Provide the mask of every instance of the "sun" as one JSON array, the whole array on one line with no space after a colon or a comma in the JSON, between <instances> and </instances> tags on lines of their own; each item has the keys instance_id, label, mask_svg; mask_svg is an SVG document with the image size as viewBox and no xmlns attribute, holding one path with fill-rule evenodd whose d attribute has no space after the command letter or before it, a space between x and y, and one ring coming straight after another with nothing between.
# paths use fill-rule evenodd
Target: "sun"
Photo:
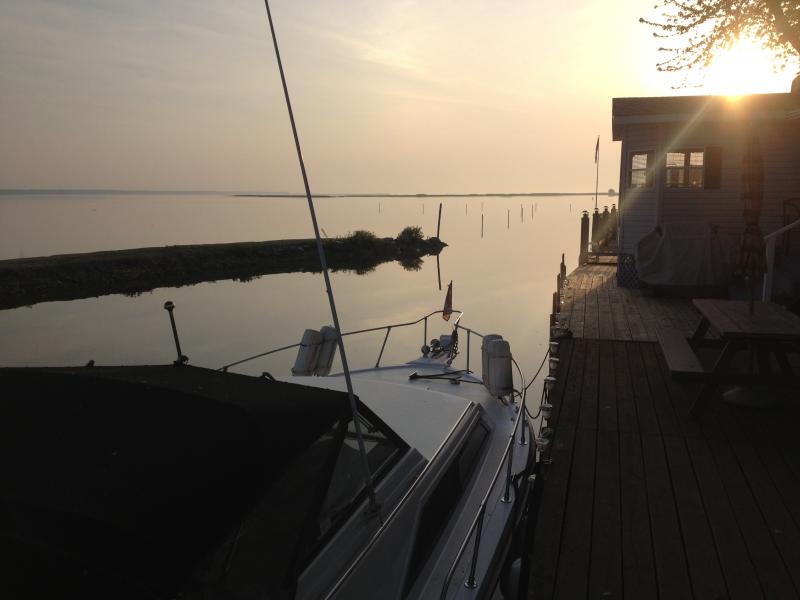
<instances>
[{"instance_id":1,"label":"sun","mask_svg":"<svg viewBox=\"0 0 800 600\"><path fill-rule=\"evenodd\" d=\"M742 38L729 49L719 54L700 75L700 87L706 94L734 96L755 93L788 92L793 75L791 69L776 69L777 64L773 54L751 38Z\"/></svg>"}]
</instances>

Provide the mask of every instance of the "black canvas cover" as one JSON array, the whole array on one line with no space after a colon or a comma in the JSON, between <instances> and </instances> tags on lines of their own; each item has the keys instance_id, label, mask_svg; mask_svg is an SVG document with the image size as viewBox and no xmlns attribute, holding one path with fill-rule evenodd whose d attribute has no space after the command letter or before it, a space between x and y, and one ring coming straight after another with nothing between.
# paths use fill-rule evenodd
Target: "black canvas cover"
<instances>
[{"instance_id":1,"label":"black canvas cover","mask_svg":"<svg viewBox=\"0 0 800 600\"><path fill-rule=\"evenodd\" d=\"M199 571L207 578L221 577L224 559L246 516L259 504L276 517L274 524L261 524L259 556L279 570L270 597L281 597L296 554L304 520L311 504L302 500L311 494L308 477L291 471L331 429L350 420L349 402L345 393L181 365L177 366L0 369L0 595L4 598L118 597L176 597ZM275 492L275 484L300 488ZM272 497L293 499L269 506ZM201 595L208 598L210 586Z\"/></svg>"}]
</instances>

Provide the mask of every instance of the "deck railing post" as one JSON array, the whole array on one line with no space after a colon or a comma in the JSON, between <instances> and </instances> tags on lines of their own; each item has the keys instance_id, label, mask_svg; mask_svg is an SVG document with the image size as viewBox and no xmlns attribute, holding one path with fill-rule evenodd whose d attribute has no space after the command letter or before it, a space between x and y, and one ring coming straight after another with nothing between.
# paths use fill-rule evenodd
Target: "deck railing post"
<instances>
[{"instance_id":1,"label":"deck railing post","mask_svg":"<svg viewBox=\"0 0 800 600\"><path fill-rule=\"evenodd\" d=\"M510 494L511 474L512 466L513 448L509 445L507 460L507 469L504 493L502 499L501 497L501 502L506 503L510 503ZM512 432L512 442L513 440L513 434Z\"/></svg>"},{"instance_id":2,"label":"deck railing post","mask_svg":"<svg viewBox=\"0 0 800 600\"><path fill-rule=\"evenodd\" d=\"M468 373L470 370L470 350L471 334L471 330L467 328L467 340L466 363L466 369Z\"/></svg>"},{"instance_id":3,"label":"deck railing post","mask_svg":"<svg viewBox=\"0 0 800 600\"><path fill-rule=\"evenodd\" d=\"M480 546L482 529L485 511L485 506L481 506L475 533L475 541L469 574L465 584L466 588L475 589L477 586L475 575L477 564L478 553Z\"/></svg>"},{"instance_id":4,"label":"deck railing post","mask_svg":"<svg viewBox=\"0 0 800 600\"><path fill-rule=\"evenodd\" d=\"M375 368L378 368L388 339L390 333L392 328L390 325L387 329L385 337L378 358L376 362Z\"/></svg>"},{"instance_id":5,"label":"deck railing post","mask_svg":"<svg viewBox=\"0 0 800 600\"><path fill-rule=\"evenodd\" d=\"M762 299L765 303L771 300L772 289L774 276L774 263L775 255L776 237L771 237L767 239L766 250L766 270L764 277Z\"/></svg>"}]
</instances>

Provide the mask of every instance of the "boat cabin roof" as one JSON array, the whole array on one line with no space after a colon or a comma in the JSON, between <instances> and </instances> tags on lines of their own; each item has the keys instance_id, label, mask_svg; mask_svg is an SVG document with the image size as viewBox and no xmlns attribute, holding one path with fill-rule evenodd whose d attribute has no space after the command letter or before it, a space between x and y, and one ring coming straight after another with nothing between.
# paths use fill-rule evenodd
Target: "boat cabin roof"
<instances>
[{"instance_id":1,"label":"boat cabin roof","mask_svg":"<svg viewBox=\"0 0 800 600\"><path fill-rule=\"evenodd\" d=\"M341 392L181 365L175 366L0 369L0 470L4 474L0 495L0 553L11 560L2 588L14 591L13 597L174 597L189 585L257 589L262 597L290 598L295 576L363 499L364 491L348 398ZM368 459L372 472L380 476L408 447L370 409L358 403L370 449Z\"/></svg>"}]
</instances>

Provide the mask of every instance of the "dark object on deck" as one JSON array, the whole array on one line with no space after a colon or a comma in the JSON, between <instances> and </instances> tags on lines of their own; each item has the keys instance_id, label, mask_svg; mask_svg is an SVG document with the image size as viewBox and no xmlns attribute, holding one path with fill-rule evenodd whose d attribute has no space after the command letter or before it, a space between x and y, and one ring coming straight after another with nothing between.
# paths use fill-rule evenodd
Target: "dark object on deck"
<instances>
[{"instance_id":1,"label":"dark object on deck","mask_svg":"<svg viewBox=\"0 0 800 600\"><path fill-rule=\"evenodd\" d=\"M288 598L285 588L327 535L318 522L319 497L331 484L335 458L350 451L344 437L352 418L346 393L182 365L174 366L0 369L0 470L3 474L0 499L0 598L175 598L191 589L187 597L234 598L235 582L250 560L260 566L251 582L266 598ZM363 416L400 449L404 445L362 405ZM329 515L337 523L352 512Z\"/></svg>"},{"instance_id":2,"label":"dark object on deck","mask_svg":"<svg viewBox=\"0 0 800 600\"><path fill-rule=\"evenodd\" d=\"M741 196L743 203L743 215L745 224L737 264L737 274L742 277L748 290L749 310L753 312L753 286L766 271L766 252L765 243L758 223L760 218L763 200L764 176L763 161L757 128L753 125L747 139L745 151L742 160L741 174L742 186Z\"/></svg>"},{"instance_id":3,"label":"dark object on deck","mask_svg":"<svg viewBox=\"0 0 800 600\"><path fill-rule=\"evenodd\" d=\"M616 280L619 287L631 289L639 289L645 287L645 284L639 279L634 255L628 254L620 254L618 257Z\"/></svg>"},{"instance_id":4,"label":"dark object on deck","mask_svg":"<svg viewBox=\"0 0 800 600\"><path fill-rule=\"evenodd\" d=\"M716 228L703 224L668 223L662 226L657 227L638 242L636 248L636 266L639 279L649 285L674 294L683 291L683 295L697 296L713 296L724 295L731 280L732 266L732 249L719 235Z\"/></svg>"}]
</instances>

